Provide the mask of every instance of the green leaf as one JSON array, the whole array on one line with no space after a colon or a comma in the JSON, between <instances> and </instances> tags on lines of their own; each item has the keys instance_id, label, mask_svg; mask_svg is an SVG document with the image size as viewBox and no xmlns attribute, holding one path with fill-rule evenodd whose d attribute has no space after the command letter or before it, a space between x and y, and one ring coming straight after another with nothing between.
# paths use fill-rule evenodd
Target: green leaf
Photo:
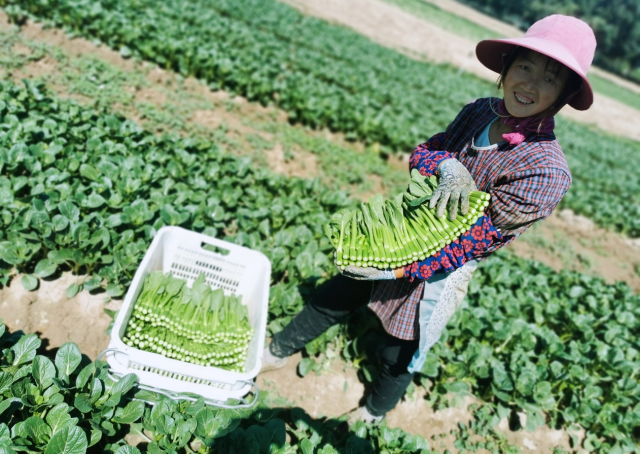
<instances>
[{"instance_id":1,"label":"green leaf","mask_svg":"<svg viewBox=\"0 0 640 454\"><path fill-rule=\"evenodd\" d=\"M38 287L39 281L37 277L31 274L26 274L22 276L21 281L22 285L25 289L29 291L33 291Z\"/></svg>"},{"instance_id":2,"label":"green leaf","mask_svg":"<svg viewBox=\"0 0 640 454\"><path fill-rule=\"evenodd\" d=\"M84 413L88 413L93 410L93 406L90 400L88 395L84 393L76 395L74 401L74 405L80 412Z\"/></svg>"},{"instance_id":3,"label":"green leaf","mask_svg":"<svg viewBox=\"0 0 640 454\"><path fill-rule=\"evenodd\" d=\"M44 259L39 261L35 268L34 273L37 277L44 278L49 277L57 271L57 265L48 259Z\"/></svg>"},{"instance_id":4,"label":"green leaf","mask_svg":"<svg viewBox=\"0 0 640 454\"><path fill-rule=\"evenodd\" d=\"M298 365L298 373L303 377L307 375L312 369L313 367L313 363L311 359L309 358L303 358L299 364Z\"/></svg>"},{"instance_id":5,"label":"green leaf","mask_svg":"<svg viewBox=\"0 0 640 454\"><path fill-rule=\"evenodd\" d=\"M65 403L60 403L52 408L47 414L45 419L47 423L51 429L52 435L64 428L68 426L75 426L78 422L78 418L73 418L69 415L71 408Z\"/></svg>"},{"instance_id":6,"label":"green leaf","mask_svg":"<svg viewBox=\"0 0 640 454\"><path fill-rule=\"evenodd\" d=\"M175 420L168 415L165 414L156 420L156 431L161 434L168 435L172 434L175 427Z\"/></svg>"},{"instance_id":7,"label":"green leaf","mask_svg":"<svg viewBox=\"0 0 640 454\"><path fill-rule=\"evenodd\" d=\"M196 414L197 427L196 431L196 435L202 439L207 446L212 446L213 440L216 438L222 437L231 432L240 424L240 420L230 412L221 410L216 411L209 408L205 408Z\"/></svg>"},{"instance_id":8,"label":"green leaf","mask_svg":"<svg viewBox=\"0 0 640 454\"><path fill-rule=\"evenodd\" d=\"M103 433L102 431L96 429L92 429L91 432L90 436L89 447L93 446L99 442L101 440Z\"/></svg>"},{"instance_id":9,"label":"green leaf","mask_svg":"<svg viewBox=\"0 0 640 454\"><path fill-rule=\"evenodd\" d=\"M71 299L72 298L76 296L81 290L83 285L75 283L73 284L72 284L66 289L66 293L67 297Z\"/></svg>"},{"instance_id":10,"label":"green leaf","mask_svg":"<svg viewBox=\"0 0 640 454\"><path fill-rule=\"evenodd\" d=\"M51 431L50 427L46 424L44 420L39 417L31 416L25 420L24 429L30 438L40 444L46 443L51 435Z\"/></svg>"},{"instance_id":11,"label":"green leaf","mask_svg":"<svg viewBox=\"0 0 640 454\"><path fill-rule=\"evenodd\" d=\"M98 181L100 178L100 172L95 168L91 166L86 164L82 164L80 167L79 172L80 170L80 175L92 181Z\"/></svg>"},{"instance_id":12,"label":"green leaf","mask_svg":"<svg viewBox=\"0 0 640 454\"><path fill-rule=\"evenodd\" d=\"M82 369L82 370L78 375L76 379L76 387L80 389L84 387L95 371L95 363L90 363Z\"/></svg>"},{"instance_id":13,"label":"green leaf","mask_svg":"<svg viewBox=\"0 0 640 454\"><path fill-rule=\"evenodd\" d=\"M80 363L82 358L81 353L77 345L71 342L67 342L61 346L56 354L55 360L55 364L58 370L58 376L61 378L69 377L76 369Z\"/></svg>"},{"instance_id":14,"label":"green leaf","mask_svg":"<svg viewBox=\"0 0 640 454\"><path fill-rule=\"evenodd\" d=\"M101 196L99 194L93 193L88 196L88 197L85 202L85 206L89 208L95 209L101 206L106 204L106 200Z\"/></svg>"},{"instance_id":15,"label":"green leaf","mask_svg":"<svg viewBox=\"0 0 640 454\"><path fill-rule=\"evenodd\" d=\"M11 349L14 353L15 356L12 365L17 366L32 361L36 354L36 350L41 346L41 341L35 333L21 337L19 340Z\"/></svg>"},{"instance_id":16,"label":"green leaf","mask_svg":"<svg viewBox=\"0 0 640 454\"><path fill-rule=\"evenodd\" d=\"M40 389L42 391L48 387L53 383L53 378L55 377L56 371L54 364L47 358L43 356L36 356L33 361L32 368L32 373L34 380L36 384Z\"/></svg>"},{"instance_id":17,"label":"green leaf","mask_svg":"<svg viewBox=\"0 0 640 454\"><path fill-rule=\"evenodd\" d=\"M89 399L92 404L96 403L102 395L103 391L103 386L102 382L99 378L95 377L93 378L90 388L90 392Z\"/></svg>"},{"instance_id":18,"label":"green leaf","mask_svg":"<svg viewBox=\"0 0 640 454\"><path fill-rule=\"evenodd\" d=\"M144 412L145 406L143 402L137 401L132 401L123 408L118 408L115 417L111 420L117 423L124 424L129 424L134 422L141 418Z\"/></svg>"},{"instance_id":19,"label":"green leaf","mask_svg":"<svg viewBox=\"0 0 640 454\"><path fill-rule=\"evenodd\" d=\"M114 453L117 454L141 454L139 450L135 447L131 446L122 446Z\"/></svg>"},{"instance_id":20,"label":"green leaf","mask_svg":"<svg viewBox=\"0 0 640 454\"><path fill-rule=\"evenodd\" d=\"M65 201L57 205L61 215L71 221L78 222L80 215L80 211L76 205L69 201Z\"/></svg>"},{"instance_id":21,"label":"green leaf","mask_svg":"<svg viewBox=\"0 0 640 454\"><path fill-rule=\"evenodd\" d=\"M127 374L118 380L113 386L110 391L112 395L119 394L123 395L133 388L137 382L137 376L134 374Z\"/></svg>"},{"instance_id":22,"label":"green leaf","mask_svg":"<svg viewBox=\"0 0 640 454\"><path fill-rule=\"evenodd\" d=\"M307 438L305 438L301 440L300 445L300 449L302 450L303 454L313 454L314 450L314 446L312 442Z\"/></svg>"},{"instance_id":23,"label":"green leaf","mask_svg":"<svg viewBox=\"0 0 640 454\"><path fill-rule=\"evenodd\" d=\"M113 283L110 283L107 287L106 292L107 290L107 293L110 297L115 298L122 296L124 293L124 287L121 285Z\"/></svg>"},{"instance_id":24,"label":"green leaf","mask_svg":"<svg viewBox=\"0 0 640 454\"><path fill-rule=\"evenodd\" d=\"M52 222L53 230L59 232L65 229L69 224L69 219L63 215L57 214L52 218Z\"/></svg>"},{"instance_id":25,"label":"green leaf","mask_svg":"<svg viewBox=\"0 0 640 454\"><path fill-rule=\"evenodd\" d=\"M536 374L529 370L523 370L521 374L518 377L515 384L516 389L524 396L529 396L532 394L534 385L536 384L537 378Z\"/></svg>"},{"instance_id":26,"label":"green leaf","mask_svg":"<svg viewBox=\"0 0 640 454\"><path fill-rule=\"evenodd\" d=\"M8 445L11 440L11 435L10 431L8 427L5 423L0 423L0 446L3 445Z\"/></svg>"},{"instance_id":27,"label":"green leaf","mask_svg":"<svg viewBox=\"0 0 640 454\"><path fill-rule=\"evenodd\" d=\"M75 426L70 426L62 429L53 435L49 443L48 444L44 454L85 454L88 447L87 439L83 430Z\"/></svg>"}]
</instances>

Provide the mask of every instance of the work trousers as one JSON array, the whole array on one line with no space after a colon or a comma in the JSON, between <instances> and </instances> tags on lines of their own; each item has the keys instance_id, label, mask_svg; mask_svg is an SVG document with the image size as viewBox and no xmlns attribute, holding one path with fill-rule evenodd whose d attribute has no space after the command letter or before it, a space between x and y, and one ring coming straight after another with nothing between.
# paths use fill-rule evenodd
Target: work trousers
<instances>
[{"instance_id":1,"label":"work trousers","mask_svg":"<svg viewBox=\"0 0 640 454\"><path fill-rule=\"evenodd\" d=\"M309 342L356 309L369 303L373 286L372 281L359 281L338 274L320 287L310 302L283 330L275 335L269 348L273 355L279 357L287 357L300 350ZM386 334L385 345L380 352L380 359L382 363L382 370L370 393L367 397L365 405L370 413L375 416L383 416L396 405L406 390L412 379L413 373L408 372L407 368L419 344L419 340L403 340Z\"/></svg>"}]
</instances>

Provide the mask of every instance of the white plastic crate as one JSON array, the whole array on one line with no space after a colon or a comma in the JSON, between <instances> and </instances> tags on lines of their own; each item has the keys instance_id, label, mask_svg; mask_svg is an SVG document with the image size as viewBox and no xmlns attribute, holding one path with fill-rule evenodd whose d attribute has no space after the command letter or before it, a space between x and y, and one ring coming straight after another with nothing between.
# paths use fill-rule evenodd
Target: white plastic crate
<instances>
[{"instance_id":1,"label":"white plastic crate","mask_svg":"<svg viewBox=\"0 0 640 454\"><path fill-rule=\"evenodd\" d=\"M109 347L105 352L110 371L117 376L133 373L137 374L141 388L157 391L179 399L181 393L193 393L203 396L210 404L223 406L227 398L242 399L253 388L257 389L253 381L261 367L267 319L271 265L267 257L259 252L205 235L176 227L164 227L156 235L136 273L112 328ZM155 269L173 273L174 277L184 279L190 287L200 273L205 273L207 283L213 288L223 288L226 294L242 294L242 303L248 307L249 319L254 333L249 345L245 373L232 372L216 367L201 366L169 358L125 345L122 340L130 317L146 276ZM209 250L203 248L209 244Z\"/></svg>"}]
</instances>

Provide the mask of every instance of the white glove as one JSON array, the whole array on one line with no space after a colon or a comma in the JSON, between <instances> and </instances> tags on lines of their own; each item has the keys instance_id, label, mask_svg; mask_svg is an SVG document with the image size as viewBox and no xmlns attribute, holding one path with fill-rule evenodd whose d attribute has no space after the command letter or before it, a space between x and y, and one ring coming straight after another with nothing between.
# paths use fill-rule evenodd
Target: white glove
<instances>
[{"instance_id":1,"label":"white glove","mask_svg":"<svg viewBox=\"0 0 640 454\"><path fill-rule=\"evenodd\" d=\"M381 270L373 267L358 267L351 265L347 265L343 271L339 266L338 268L341 274L347 277L358 280L392 280L396 279L394 270L388 269Z\"/></svg>"}]
</instances>

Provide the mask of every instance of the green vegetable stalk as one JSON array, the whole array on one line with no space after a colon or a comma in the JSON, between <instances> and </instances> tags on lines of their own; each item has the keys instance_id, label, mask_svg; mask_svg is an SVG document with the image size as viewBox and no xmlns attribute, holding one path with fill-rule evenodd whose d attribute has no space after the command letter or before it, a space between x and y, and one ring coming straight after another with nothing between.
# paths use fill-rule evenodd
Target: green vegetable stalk
<instances>
[{"instance_id":1,"label":"green vegetable stalk","mask_svg":"<svg viewBox=\"0 0 640 454\"><path fill-rule=\"evenodd\" d=\"M447 217L437 218L434 209L429 209L425 202L430 200L437 185L435 177L425 178L415 168L411 173L411 181L407 191L390 200L384 200L380 194L353 210L343 209L335 213L324 227L324 232L336 249L336 264L344 268L348 265L363 267L394 268L406 265L433 255L467 231L482 215L489 202L489 194L479 191L473 192L470 197L470 209L466 215L460 215L452 222Z\"/></svg>"},{"instance_id":2,"label":"green vegetable stalk","mask_svg":"<svg viewBox=\"0 0 640 454\"><path fill-rule=\"evenodd\" d=\"M205 280L205 274L200 274L191 287L187 287L185 281L175 278L171 274L153 271L145 279L142 290L136 302L123 339L124 343L132 347L160 354L167 357L200 365L218 367L237 372L244 372L248 348L253 332L249 322L247 307L241 303L241 296L225 295L223 289L212 290Z\"/></svg>"}]
</instances>

